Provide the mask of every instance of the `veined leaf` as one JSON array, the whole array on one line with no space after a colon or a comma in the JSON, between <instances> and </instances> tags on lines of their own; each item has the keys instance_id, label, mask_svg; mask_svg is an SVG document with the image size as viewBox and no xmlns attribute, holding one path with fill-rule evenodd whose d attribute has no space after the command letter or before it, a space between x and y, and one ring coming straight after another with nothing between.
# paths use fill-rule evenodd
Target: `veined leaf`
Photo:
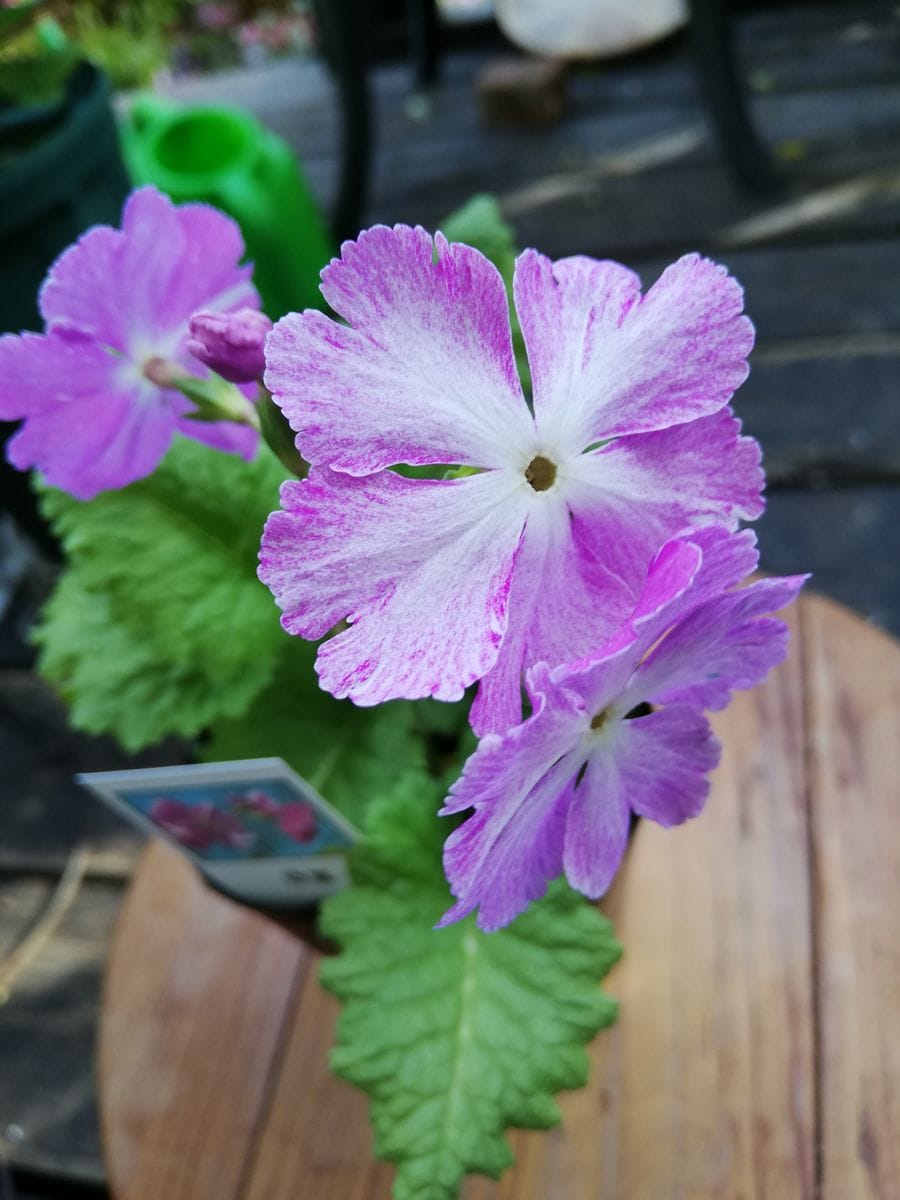
<instances>
[{"instance_id":1,"label":"veined leaf","mask_svg":"<svg viewBox=\"0 0 900 1200\"><path fill-rule=\"evenodd\" d=\"M426 743L415 703L396 701L373 708L359 708L345 700L338 700L320 689L313 667L317 646L291 638L272 682L239 717L217 721L210 740L200 748L202 758L211 761L279 755L351 822L360 826L370 798L392 788L399 777L410 771L418 778L426 768Z\"/></svg>"},{"instance_id":2,"label":"veined leaf","mask_svg":"<svg viewBox=\"0 0 900 1200\"><path fill-rule=\"evenodd\" d=\"M70 565L44 615L35 637L41 646L40 670L70 701L74 723L88 730L113 732L132 750L170 733L190 735L217 717L238 715L272 678L278 657L289 644L270 594L256 578L256 556L262 525L276 503L284 468L263 449L252 464L186 439L178 439L155 474L119 491L106 492L86 504L47 489L42 504L64 543Z\"/></svg>"},{"instance_id":3,"label":"veined leaf","mask_svg":"<svg viewBox=\"0 0 900 1200\"><path fill-rule=\"evenodd\" d=\"M73 725L89 733L113 733L126 749L133 752L173 733L189 739L223 715L237 714L248 705L260 684L253 671L238 671L230 678L219 677L218 686L213 686L208 675L185 661L176 661L157 651L152 641L142 635L140 627L118 621L106 593L83 587L78 570L68 569L45 608L38 636L41 643L40 672L55 684L69 705Z\"/></svg>"},{"instance_id":4,"label":"veined leaf","mask_svg":"<svg viewBox=\"0 0 900 1200\"><path fill-rule=\"evenodd\" d=\"M585 1044L615 1017L616 1003L601 993L597 985L621 953L608 921L561 881L507 929L491 935L478 931L472 918L440 931L432 927L451 902L440 866L440 846L449 825L434 816L439 799L432 782L410 779L371 807L367 841L352 857L353 887L325 902L322 929L342 945L343 953L322 963L321 980L344 1001L332 1069L369 1093L378 1155L397 1164L394 1200L452 1200L465 1173L478 1172L497 1177L512 1159L503 1131L509 1125L546 1129L560 1119L553 1093L585 1084L588 1064Z\"/></svg>"}]
</instances>

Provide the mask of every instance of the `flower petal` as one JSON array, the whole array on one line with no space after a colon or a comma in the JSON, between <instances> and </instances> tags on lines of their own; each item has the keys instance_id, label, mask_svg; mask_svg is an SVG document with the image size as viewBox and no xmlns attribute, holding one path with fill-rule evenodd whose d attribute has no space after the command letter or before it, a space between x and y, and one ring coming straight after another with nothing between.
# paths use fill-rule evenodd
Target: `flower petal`
<instances>
[{"instance_id":1,"label":"flower petal","mask_svg":"<svg viewBox=\"0 0 900 1200\"><path fill-rule=\"evenodd\" d=\"M753 519L762 512L761 490L763 483L758 444L751 438L739 437L740 423L729 411L656 433L620 439L568 463L567 495L572 512L591 526L607 567L637 590L642 583L648 563L665 541L693 527L716 523L734 529L739 519Z\"/></svg>"},{"instance_id":2,"label":"flower petal","mask_svg":"<svg viewBox=\"0 0 900 1200\"><path fill-rule=\"evenodd\" d=\"M369 706L396 697L455 700L494 664L506 625L510 581L524 523L521 480L511 472L490 472L454 481L411 480L389 471L359 480L320 468L302 482L286 482L281 491L283 510L270 516L262 539L260 577L271 589L283 611L282 624L291 633L318 639L346 617L351 626L321 646L316 664L322 686L335 695Z\"/></svg>"},{"instance_id":3,"label":"flower petal","mask_svg":"<svg viewBox=\"0 0 900 1200\"><path fill-rule=\"evenodd\" d=\"M541 435L551 439L560 424L576 453L594 441L659 430L712 414L724 406L749 373L746 360L753 343L753 326L742 313L743 292L724 268L694 254L683 257L667 269L642 299L638 299L638 279L618 264L576 259L553 264L529 251L517 262L516 307L532 365L535 384L535 411Z\"/></svg>"},{"instance_id":4,"label":"flower petal","mask_svg":"<svg viewBox=\"0 0 900 1200\"><path fill-rule=\"evenodd\" d=\"M586 721L565 695L557 695L542 703L534 715L502 738L493 735L482 740L453 787L440 815L447 815L475 808L475 812L447 838L444 848L444 870L458 903L442 918L441 926L461 918L480 905L478 925L491 931L511 922L532 900L542 896L550 880L561 873L565 816L576 776L584 760L577 752Z\"/></svg>"},{"instance_id":5,"label":"flower petal","mask_svg":"<svg viewBox=\"0 0 900 1200\"><path fill-rule=\"evenodd\" d=\"M690 539L673 539L665 544L652 560L642 591L632 612L608 641L592 648L581 660L550 667L542 661L526 672L525 683L532 702L549 690L561 688L578 696L585 710L594 715L617 701L631 707L645 697L620 697L634 669L651 646L692 609L738 583L756 567L755 535L750 529L731 534L715 526L691 532Z\"/></svg>"},{"instance_id":6,"label":"flower petal","mask_svg":"<svg viewBox=\"0 0 900 1200\"><path fill-rule=\"evenodd\" d=\"M623 722L616 761L624 792L634 812L669 828L699 814L710 791L708 773L716 768L722 750L703 714L687 706L674 705L640 718Z\"/></svg>"},{"instance_id":7,"label":"flower petal","mask_svg":"<svg viewBox=\"0 0 900 1200\"><path fill-rule=\"evenodd\" d=\"M153 186L136 189L124 204L121 230L100 226L91 229L55 261L40 292L40 307L48 328L73 327L92 334L103 345L138 358L155 353L192 363L183 349L189 315L202 307L225 311L243 305L258 306L258 296L250 281L253 267L237 265L245 249L238 225L230 218L205 204L178 206Z\"/></svg>"},{"instance_id":8,"label":"flower petal","mask_svg":"<svg viewBox=\"0 0 900 1200\"><path fill-rule=\"evenodd\" d=\"M592 373L599 371L629 310L640 300L641 286L639 277L619 263L576 256L552 262L531 248L517 258L514 279L514 300L526 345L532 380L535 420L547 455L563 458L581 452L595 438L591 436L604 395L592 383Z\"/></svg>"},{"instance_id":9,"label":"flower petal","mask_svg":"<svg viewBox=\"0 0 900 1200\"><path fill-rule=\"evenodd\" d=\"M59 326L76 328L92 336L100 343L120 353L126 353L128 341L127 311L122 307L120 291L115 283L120 279L124 239L121 231L107 226L95 226L87 231L77 242L62 253L51 266L39 293L39 308L49 330Z\"/></svg>"},{"instance_id":10,"label":"flower petal","mask_svg":"<svg viewBox=\"0 0 900 1200\"><path fill-rule=\"evenodd\" d=\"M9 462L20 469L36 466L51 484L67 491L79 499L88 500L104 489L122 487L152 472L170 445L175 417L157 389L126 377L122 361L78 334L55 332L47 336L34 334L0 338L0 415L5 419L25 418L25 424L7 444Z\"/></svg>"},{"instance_id":11,"label":"flower petal","mask_svg":"<svg viewBox=\"0 0 900 1200\"><path fill-rule=\"evenodd\" d=\"M728 703L732 691L750 688L762 681L772 667L781 662L787 651L788 631L784 622L763 615L781 610L793 600L808 575L763 580L698 605L659 644L637 670L627 692L634 701L691 704L699 708L719 710Z\"/></svg>"},{"instance_id":12,"label":"flower petal","mask_svg":"<svg viewBox=\"0 0 900 1200\"><path fill-rule=\"evenodd\" d=\"M194 420L184 415L176 417L176 427L182 435L221 451L236 454L246 461L252 461L259 447L260 437L259 433L249 426L230 421L207 422ZM179 395L178 399L183 401L184 397Z\"/></svg>"},{"instance_id":13,"label":"flower petal","mask_svg":"<svg viewBox=\"0 0 900 1200\"><path fill-rule=\"evenodd\" d=\"M178 260L187 251L186 240L171 200L151 185L133 192L124 205L121 231L101 227L90 230L55 262L40 293L40 305L48 327L73 325L94 334L97 340L122 352L154 352L172 322L160 319L165 310L168 290L173 281Z\"/></svg>"},{"instance_id":14,"label":"flower petal","mask_svg":"<svg viewBox=\"0 0 900 1200\"><path fill-rule=\"evenodd\" d=\"M755 570L758 562L755 533L748 528L734 533L716 526L707 526L665 543L651 564L645 583L633 612L614 638L601 649L604 657L628 644L634 644L638 660L664 633L696 606L734 587Z\"/></svg>"},{"instance_id":15,"label":"flower petal","mask_svg":"<svg viewBox=\"0 0 900 1200\"><path fill-rule=\"evenodd\" d=\"M515 371L505 287L497 269L474 248L432 237L422 228L377 226L342 246L342 256L323 271L322 291L332 308L353 326L346 328L313 311L283 317L268 338L266 384L298 435L298 448L308 461L359 476L396 464L459 463L485 467L526 463L534 439L533 426Z\"/></svg>"},{"instance_id":16,"label":"flower petal","mask_svg":"<svg viewBox=\"0 0 900 1200\"><path fill-rule=\"evenodd\" d=\"M571 886L595 900L607 890L619 866L626 847L630 820L630 807L614 753L604 746L592 754L569 807L566 825L563 859L566 876Z\"/></svg>"},{"instance_id":17,"label":"flower petal","mask_svg":"<svg viewBox=\"0 0 900 1200\"><path fill-rule=\"evenodd\" d=\"M636 594L608 569L604 558L605 546L598 541L596 528L563 502L548 497L531 504L522 545L515 568L509 602L509 622L495 666L482 680L469 716L475 733L503 732L522 720L521 686L523 670L541 660L553 664L570 661L596 651L631 612Z\"/></svg>"},{"instance_id":18,"label":"flower petal","mask_svg":"<svg viewBox=\"0 0 900 1200\"><path fill-rule=\"evenodd\" d=\"M187 333L187 324L191 315L202 308L222 314L244 308L259 309L261 299L252 283L253 264L238 266L245 253L243 237L238 223L215 208L205 204L193 203L176 207L174 211L184 239L184 248L177 260L168 291L161 306L164 310L167 327Z\"/></svg>"}]
</instances>

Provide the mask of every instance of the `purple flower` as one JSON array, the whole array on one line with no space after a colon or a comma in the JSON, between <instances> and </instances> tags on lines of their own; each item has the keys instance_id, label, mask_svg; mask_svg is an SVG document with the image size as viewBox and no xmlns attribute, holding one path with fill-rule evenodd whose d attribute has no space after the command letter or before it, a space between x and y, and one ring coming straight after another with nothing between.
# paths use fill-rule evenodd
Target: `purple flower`
<instances>
[{"instance_id":1,"label":"purple flower","mask_svg":"<svg viewBox=\"0 0 900 1200\"><path fill-rule=\"evenodd\" d=\"M94 227L54 263L40 292L40 305L46 332L0 337L0 419L25 421L6 449L10 462L21 470L35 465L50 483L85 501L105 489L122 487L152 472L168 448L176 431L215 447L253 457L258 435L250 428L230 422L201 423L186 416L193 406L182 393L164 384L172 365L196 375L206 375L186 348L189 316L201 308L225 311L258 304L249 266L237 266L245 248L236 223L202 203L177 206L152 186L136 190L125 204L121 230L103 226Z\"/></svg>"},{"instance_id":2,"label":"purple flower","mask_svg":"<svg viewBox=\"0 0 900 1200\"><path fill-rule=\"evenodd\" d=\"M186 347L192 355L225 379L235 383L248 383L261 378L265 368L264 347L266 335L272 329L272 321L263 313L254 309L245 308L231 313L200 312L191 316L189 323L190 336Z\"/></svg>"},{"instance_id":3,"label":"purple flower","mask_svg":"<svg viewBox=\"0 0 900 1200\"><path fill-rule=\"evenodd\" d=\"M575 664L552 668L541 662L525 675L533 715L503 736L489 735L479 743L441 811L443 815L476 811L446 839L444 868L457 902L441 921L446 925L479 908L478 925L489 931L508 924L563 871L572 886L594 899L606 891L622 859L632 812L668 827L699 814L709 790L708 773L717 763L720 749L702 712L724 708L733 690L753 687L785 656L788 633L783 621L767 616L792 600L807 576L766 579L731 590L757 563L753 533L730 535L719 529L708 529L665 545L654 560L635 612L620 634L600 652Z\"/></svg>"},{"instance_id":4,"label":"purple flower","mask_svg":"<svg viewBox=\"0 0 900 1200\"><path fill-rule=\"evenodd\" d=\"M523 396L514 362L505 289L498 271L475 249L399 225L368 230L323 272L323 295L350 328L311 311L283 318L268 337L266 382L295 430L299 452L314 465L307 480L287 482L262 538L260 576L275 594L287 631L318 640L346 618L350 625L321 646L316 665L324 689L366 706L397 697L455 700L476 680L482 681L471 715L476 731L502 731L521 720L520 672L536 661L566 662L595 650L631 612L651 558L665 541L689 528L712 523L729 528L762 512L759 450L725 406L745 376L754 330L742 310L742 291L722 268L693 254L680 260L642 297L638 277L619 264L575 257L554 263L529 249L517 261L514 292L533 379L533 412ZM400 464L459 464L479 469L465 477L413 480L387 468Z\"/></svg>"}]
</instances>

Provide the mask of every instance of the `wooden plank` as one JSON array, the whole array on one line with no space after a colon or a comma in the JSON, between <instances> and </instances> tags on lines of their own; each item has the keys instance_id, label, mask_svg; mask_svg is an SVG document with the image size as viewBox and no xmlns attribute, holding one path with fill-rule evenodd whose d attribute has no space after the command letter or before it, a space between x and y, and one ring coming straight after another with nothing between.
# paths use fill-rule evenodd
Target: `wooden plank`
<instances>
[{"instance_id":1,"label":"wooden plank","mask_svg":"<svg viewBox=\"0 0 900 1200\"><path fill-rule=\"evenodd\" d=\"M892 1200L898 1193L898 1040L891 1024L900 1010L900 957L891 925L900 910L889 783L897 774L896 714L900 705L900 647L818 598L805 598L789 617L795 636L793 654L762 688L742 696L715 722L726 749L703 817L674 832L642 823L608 907L628 951L606 985L623 1003L619 1023L594 1042L590 1086L561 1096L564 1124L550 1134L513 1133L518 1163L498 1184L472 1178L462 1190L464 1200L584 1200L585 1195L662 1200L735 1200L746 1195L811 1200L823 1182L822 1200ZM337 1007L308 973L298 993L291 982L273 990L247 960L275 930L201 888L182 863L174 873L156 851L143 863L116 945L139 970L126 976L114 955L109 993L118 1003L118 1036L104 1036L103 1079L118 1072L118 1085L104 1096L111 1172L118 1198L236 1196L243 1200L388 1200L392 1171L372 1160L365 1098L327 1073ZM815 847L817 912L811 910L809 847ZM214 1174L209 1158L231 1164L226 1181ZM815 816L811 831L807 815L811 784ZM257 1102L246 1114L247 1079ZM816 1175L817 1114L822 1178ZM152 1111L166 1092L165 1111Z\"/></svg>"},{"instance_id":2,"label":"wooden plank","mask_svg":"<svg viewBox=\"0 0 900 1200\"><path fill-rule=\"evenodd\" d=\"M328 1067L329 1051L334 1042L339 1003L321 989L311 971L292 1022L270 1107L261 1128L241 1200L294 1200L307 1196L316 1200L390 1200L393 1169L373 1159L373 1140L368 1118L368 1101L362 1092L332 1075Z\"/></svg>"},{"instance_id":3,"label":"wooden plank","mask_svg":"<svg viewBox=\"0 0 900 1200\"><path fill-rule=\"evenodd\" d=\"M164 1197L168 1200L228 1200L239 1195L242 1174L279 1046L285 1008L291 1003L309 961L306 947L273 923L208 891L187 861L158 841L152 844L124 907L112 949L106 985L99 1062L103 1129L111 1186L118 1200Z\"/></svg>"},{"instance_id":4,"label":"wooden plank","mask_svg":"<svg viewBox=\"0 0 900 1200\"><path fill-rule=\"evenodd\" d=\"M900 890L900 855L898 851L898 780L900 776L900 645L840 609L820 602L805 614L804 659L809 696L811 820L816 886L815 938L818 978L821 1096L822 1200L893 1200L900 1195Z\"/></svg>"}]
</instances>

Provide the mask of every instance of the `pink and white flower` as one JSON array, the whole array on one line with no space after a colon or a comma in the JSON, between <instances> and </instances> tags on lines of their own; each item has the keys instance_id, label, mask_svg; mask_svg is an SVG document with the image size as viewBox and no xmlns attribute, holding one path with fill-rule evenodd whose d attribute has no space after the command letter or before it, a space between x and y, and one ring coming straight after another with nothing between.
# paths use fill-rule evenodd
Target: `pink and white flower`
<instances>
[{"instance_id":1,"label":"pink and white flower","mask_svg":"<svg viewBox=\"0 0 900 1200\"><path fill-rule=\"evenodd\" d=\"M199 309L230 310L258 306L260 300L251 281L252 267L238 265L245 249L237 223L205 203L175 206L168 197L149 185L133 192L124 205L121 229L94 226L54 262L38 296L46 332L0 336L0 419L24 421L7 446L8 459L17 469L38 468L49 483L87 501L103 490L120 488L153 472L177 433L250 459L255 453L259 437L253 428L229 420L202 422L189 417L195 405L167 381L173 367L203 378L209 373L187 350L188 320Z\"/></svg>"},{"instance_id":2,"label":"pink and white flower","mask_svg":"<svg viewBox=\"0 0 900 1200\"><path fill-rule=\"evenodd\" d=\"M755 538L749 530L732 536L717 528L667 543L656 556L631 620L608 646L578 663L553 667L540 662L525 674L533 715L502 736L489 735L480 742L440 812L445 816L475 810L446 840L444 868L457 902L440 922L448 925L478 908L478 925L491 931L509 923L562 872L572 886L594 899L607 890L623 856L632 812L670 827L699 814L709 791L708 772L717 764L720 748L702 711L723 709L734 690L755 686L786 654L788 631L783 622L769 615L791 602L807 576L765 579L734 591L734 585L756 566Z\"/></svg>"},{"instance_id":3,"label":"pink and white flower","mask_svg":"<svg viewBox=\"0 0 900 1200\"><path fill-rule=\"evenodd\" d=\"M475 249L399 225L366 230L323 273L323 295L348 327L313 311L286 316L268 337L266 382L297 434L297 450L314 466L307 480L287 482L262 539L260 576L276 595L287 631L318 640L344 620L350 625L324 643L316 661L322 687L367 706L397 697L457 700L471 683L482 680L471 718L477 731L503 731L521 720L521 673L531 663L572 661L601 645L631 612L651 558L668 538L708 523L731 529L762 512L759 450L725 405L746 376L754 329L742 311L742 290L723 268L693 254L677 261L643 297L637 276L620 264L579 257L552 262L530 249L516 263L514 294L533 379L533 403L526 402L515 369L505 288L497 269ZM414 480L388 468L397 465L451 464L477 469L465 477Z\"/></svg>"}]
</instances>

